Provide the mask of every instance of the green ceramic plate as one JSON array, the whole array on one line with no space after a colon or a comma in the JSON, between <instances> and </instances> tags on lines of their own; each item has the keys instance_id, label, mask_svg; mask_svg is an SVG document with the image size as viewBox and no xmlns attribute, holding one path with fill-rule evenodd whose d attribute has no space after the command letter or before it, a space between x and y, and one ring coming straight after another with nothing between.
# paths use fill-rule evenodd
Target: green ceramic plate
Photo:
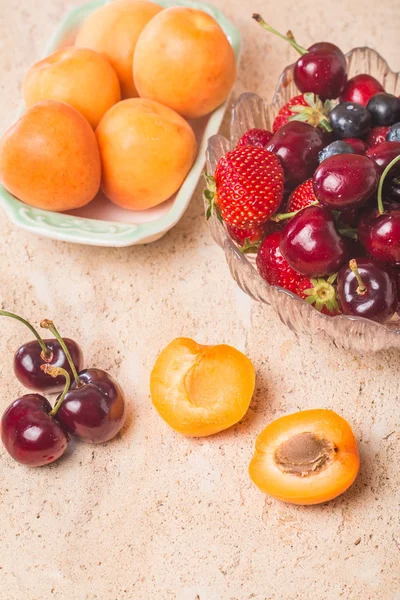
<instances>
[{"instance_id":1,"label":"green ceramic plate","mask_svg":"<svg viewBox=\"0 0 400 600\"><path fill-rule=\"evenodd\" d=\"M228 101L209 116L193 124L198 141L198 153L196 161L178 193L171 199L159 206L144 212L127 211L119 208L105 198L101 194L86 207L70 213L57 213L38 209L28 206L10 194L0 184L0 204L5 210L9 218L16 226L49 238L76 243L102 246L119 247L152 242L160 238L179 221L188 206L204 166L208 138L218 132ZM78 28L88 15L107 2L103 0L95 0L68 13L47 45L44 57L64 46L73 43ZM192 0L156 0L162 7L185 6L201 9L213 16L225 32L235 52L238 61L241 45L240 33L225 17L221 11L214 6Z\"/></svg>"}]
</instances>

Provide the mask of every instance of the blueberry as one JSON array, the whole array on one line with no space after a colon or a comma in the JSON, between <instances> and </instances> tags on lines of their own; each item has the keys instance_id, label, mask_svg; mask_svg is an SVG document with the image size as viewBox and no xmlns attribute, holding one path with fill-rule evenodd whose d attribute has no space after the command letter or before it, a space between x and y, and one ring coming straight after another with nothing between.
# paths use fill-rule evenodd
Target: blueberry
<instances>
[{"instance_id":1,"label":"blueberry","mask_svg":"<svg viewBox=\"0 0 400 600\"><path fill-rule=\"evenodd\" d=\"M380 126L390 126L400 120L400 98L394 95L385 93L378 93L371 98L367 104L367 108L371 115L374 124Z\"/></svg>"},{"instance_id":2,"label":"blueberry","mask_svg":"<svg viewBox=\"0 0 400 600\"><path fill-rule=\"evenodd\" d=\"M386 137L386 140L392 142L400 142L400 122L396 123L390 127L389 131Z\"/></svg>"},{"instance_id":3,"label":"blueberry","mask_svg":"<svg viewBox=\"0 0 400 600\"><path fill-rule=\"evenodd\" d=\"M349 143L339 140L338 140L331 143L320 151L318 155L318 159L319 163L334 155L339 154L354 154L355 152L351 145Z\"/></svg>"},{"instance_id":4,"label":"blueberry","mask_svg":"<svg viewBox=\"0 0 400 600\"><path fill-rule=\"evenodd\" d=\"M349 102L342 102L333 109L330 115L330 122L335 136L339 138L345 138L362 137L368 133L372 123L370 114L366 108L360 104Z\"/></svg>"}]
</instances>

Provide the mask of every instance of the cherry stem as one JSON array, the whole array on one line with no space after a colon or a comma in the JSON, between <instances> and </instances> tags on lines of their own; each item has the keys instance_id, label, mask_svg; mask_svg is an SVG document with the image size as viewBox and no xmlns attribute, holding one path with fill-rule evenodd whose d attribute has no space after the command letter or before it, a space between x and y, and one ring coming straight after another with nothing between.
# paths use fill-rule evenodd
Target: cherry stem
<instances>
[{"instance_id":1,"label":"cherry stem","mask_svg":"<svg viewBox=\"0 0 400 600\"><path fill-rule=\"evenodd\" d=\"M42 350L42 359L48 359L52 355L51 351L46 345L44 341L36 329L27 321L23 318L13 313L4 310L0 310L0 316L10 317L24 324L32 333L35 337L39 344Z\"/></svg>"},{"instance_id":2,"label":"cherry stem","mask_svg":"<svg viewBox=\"0 0 400 600\"><path fill-rule=\"evenodd\" d=\"M270 220L277 223L281 221L289 219L295 216L300 212L306 208L310 206L315 206L319 204L318 200L313 202L311 203L306 207L300 208L299 210L288 213L283 213L274 215L270 217Z\"/></svg>"},{"instance_id":3,"label":"cherry stem","mask_svg":"<svg viewBox=\"0 0 400 600\"><path fill-rule=\"evenodd\" d=\"M54 378L56 378L61 375L66 378L66 383L63 391L56 404L49 414L51 416L55 416L57 413L66 395L69 390L71 381L70 380L70 376L68 372L64 369L60 367L55 367L51 365L47 364L43 364L40 368L45 373L49 375Z\"/></svg>"},{"instance_id":4,"label":"cherry stem","mask_svg":"<svg viewBox=\"0 0 400 600\"><path fill-rule=\"evenodd\" d=\"M69 364L77 386L81 387L82 383L79 379L77 371L72 359L71 355L63 339L56 328L54 324L51 320L45 319L39 324L42 328L47 329L52 333L59 343L67 359Z\"/></svg>"},{"instance_id":5,"label":"cherry stem","mask_svg":"<svg viewBox=\"0 0 400 600\"><path fill-rule=\"evenodd\" d=\"M383 203L383 198L382 193L383 189L384 181L387 175L391 169L396 163L400 161L400 155L396 157L387 165L387 166L384 170L381 176L379 181L377 199L378 197L378 210L379 214L384 214L385 211Z\"/></svg>"},{"instance_id":6,"label":"cherry stem","mask_svg":"<svg viewBox=\"0 0 400 600\"><path fill-rule=\"evenodd\" d=\"M307 50L301 46L296 42L292 32L288 32L289 35L284 35L279 32L266 23L260 14L253 14L253 19L258 23L266 30L283 39L291 44L293 48L302 55L307 54L309 50Z\"/></svg>"},{"instance_id":7,"label":"cherry stem","mask_svg":"<svg viewBox=\"0 0 400 600\"><path fill-rule=\"evenodd\" d=\"M362 295L366 293L367 289L367 288L364 283L359 272L357 263L355 259L351 259L349 263L349 266L351 270L354 274L358 283L357 293Z\"/></svg>"}]
</instances>

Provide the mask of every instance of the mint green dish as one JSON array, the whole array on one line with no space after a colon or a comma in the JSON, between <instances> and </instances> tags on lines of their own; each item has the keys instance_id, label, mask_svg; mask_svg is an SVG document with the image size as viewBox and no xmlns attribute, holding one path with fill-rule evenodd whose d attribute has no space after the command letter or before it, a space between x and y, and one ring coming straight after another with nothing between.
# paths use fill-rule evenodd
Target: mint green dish
<instances>
[{"instance_id":1,"label":"mint green dish","mask_svg":"<svg viewBox=\"0 0 400 600\"><path fill-rule=\"evenodd\" d=\"M20 201L10 194L0 185L0 203L10 220L18 227L43 236L61 241L98 246L120 247L153 242L160 238L180 220L188 206L204 166L208 139L213 135L218 134L229 99L207 118L201 121L202 125L198 138L198 152L196 160L186 179L174 198L155 208L144 212L126 211L103 199L95 200L87 206L71 214L53 212L34 208ZM108 2L104 0L95 0L81 7L72 9L64 18L45 49L44 57L54 52L68 40L90 14ZM239 31L230 23L219 9L211 5L193 0L154 0L163 7L184 6L200 9L213 16L227 36L235 52L238 61L241 48L241 37ZM18 117L24 112L23 107L19 112Z\"/></svg>"}]
</instances>

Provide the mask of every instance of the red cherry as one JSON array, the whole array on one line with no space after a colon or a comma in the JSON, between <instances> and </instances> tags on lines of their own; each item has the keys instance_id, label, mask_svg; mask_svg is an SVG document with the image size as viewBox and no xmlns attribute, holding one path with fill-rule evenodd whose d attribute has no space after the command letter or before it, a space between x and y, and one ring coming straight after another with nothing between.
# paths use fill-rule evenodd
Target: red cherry
<instances>
[{"instance_id":1,"label":"red cherry","mask_svg":"<svg viewBox=\"0 0 400 600\"><path fill-rule=\"evenodd\" d=\"M376 94L384 91L383 87L373 76L366 74L360 74L350 79L349 79L340 97L340 102L352 102L366 106L371 97Z\"/></svg>"},{"instance_id":2,"label":"red cherry","mask_svg":"<svg viewBox=\"0 0 400 600\"><path fill-rule=\"evenodd\" d=\"M353 149L356 154L364 155L368 149L368 145L362 140L358 138L344 138L343 141L351 145Z\"/></svg>"},{"instance_id":3,"label":"red cherry","mask_svg":"<svg viewBox=\"0 0 400 600\"><path fill-rule=\"evenodd\" d=\"M366 155L367 156L376 163L380 174L382 174L385 169L393 159L400 155L400 142L388 142L386 141L382 143L371 148L367 150ZM389 174L396 176L400 175L400 164Z\"/></svg>"},{"instance_id":4,"label":"red cherry","mask_svg":"<svg viewBox=\"0 0 400 600\"><path fill-rule=\"evenodd\" d=\"M342 92L347 80L347 63L344 55L338 47L329 43L323 42L312 45L305 54L298 59L294 68L294 81L301 93L312 92L319 96L323 100L332 99L336 99Z\"/></svg>"},{"instance_id":5,"label":"red cherry","mask_svg":"<svg viewBox=\"0 0 400 600\"><path fill-rule=\"evenodd\" d=\"M372 128L368 134L367 133L366 141L369 147L373 147L379 144L386 142L386 137L389 131L390 127L386 126L377 126Z\"/></svg>"},{"instance_id":6,"label":"red cherry","mask_svg":"<svg viewBox=\"0 0 400 600\"><path fill-rule=\"evenodd\" d=\"M399 205L386 203L384 205L384 211L381 215L379 209L375 208L367 210L360 218L358 230L359 240L369 255L379 261L387 263L391 265L400 265L400 210Z\"/></svg>"},{"instance_id":7,"label":"red cherry","mask_svg":"<svg viewBox=\"0 0 400 600\"><path fill-rule=\"evenodd\" d=\"M240 147L250 145L264 148L268 143L273 136L273 133L267 130L259 129L255 128L246 132L240 139L236 145Z\"/></svg>"}]
</instances>

